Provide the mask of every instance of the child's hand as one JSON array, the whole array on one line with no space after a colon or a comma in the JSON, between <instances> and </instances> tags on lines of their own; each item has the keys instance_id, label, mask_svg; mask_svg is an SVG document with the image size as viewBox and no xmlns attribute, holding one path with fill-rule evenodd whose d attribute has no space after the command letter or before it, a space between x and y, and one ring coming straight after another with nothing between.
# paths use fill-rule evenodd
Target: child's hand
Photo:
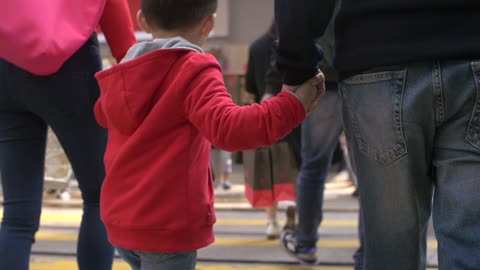
<instances>
[{"instance_id":1,"label":"child's hand","mask_svg":"<svg viewBox=\"0 0 480 270\"><path fill-rule=\"evenodd\" d=\"M302 102L307 112L308 113L312 112L318 104L319 99L325 92L325 78L322 72L319 72L316 76L310 79L310 80L299 86L290 86L284 85L282 90L287 91L293 92Z\"/></svg>"}]
</instances>

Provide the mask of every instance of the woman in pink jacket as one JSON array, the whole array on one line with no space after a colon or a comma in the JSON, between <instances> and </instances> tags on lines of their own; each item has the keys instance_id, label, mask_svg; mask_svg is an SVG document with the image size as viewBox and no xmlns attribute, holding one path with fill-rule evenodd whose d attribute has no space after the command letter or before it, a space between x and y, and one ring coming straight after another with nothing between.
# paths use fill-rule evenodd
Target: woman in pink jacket
<instances>
[{"instance_id":1,"label":"woman in pink jacket","mask_svg":"<svg viewBox=\"0 0 480 270\"><path fill-rule=\"evenodd\" d=\"M77 249L78 265L81 270L99 270L112 269L113 249L107 239L104 226L99 218L99 205L100 189L105 175L102 157L105 150L107 132L97 125L93 113L93 107L99 95L99 90L94 74L101 69L100 51L95 32L96 25L100 24L115 57L118 61L122 59L129 47L135 43L133 28L126 0L91 0L75 1L53 0L45 1L17 0L1 2L0 9L0 166L2 187L4 195L4 210L0 233L0 269L25 270L29 268L30 251L39 223L42 202L47 126L51 127L59 139L71 163L82 193L84 204Z\"/></svg>"}]
</instances>

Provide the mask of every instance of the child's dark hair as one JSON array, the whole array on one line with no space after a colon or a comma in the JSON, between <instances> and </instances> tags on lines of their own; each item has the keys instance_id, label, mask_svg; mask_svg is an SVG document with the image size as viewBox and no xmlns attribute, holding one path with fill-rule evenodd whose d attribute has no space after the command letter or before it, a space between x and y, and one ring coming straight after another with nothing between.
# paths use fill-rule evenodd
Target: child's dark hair
<instances>
[{"instance_id":1,"label":"child's dark hair","mask_svg":"<svg viewBox=\"0 0 480 270\"><path fill-rule=\"evenodd\" d=\"M141 9L149 25L165 30L172 30L189 28L197 23L205 17L215 13L217 8L217 0L142 0L141 5Z\"/></svg>"}]
</instances>

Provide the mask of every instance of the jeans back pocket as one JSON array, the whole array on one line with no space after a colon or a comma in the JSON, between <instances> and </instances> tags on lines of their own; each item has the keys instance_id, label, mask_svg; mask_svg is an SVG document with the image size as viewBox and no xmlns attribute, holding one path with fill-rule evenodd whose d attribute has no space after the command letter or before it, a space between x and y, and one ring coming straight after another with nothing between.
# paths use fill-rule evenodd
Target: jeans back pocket
<instances>
[{"instance_id":1,"label":"jeans back pocket","mask_svg":"<svg viewBox=\"0 0 480 270\"><path fill-rule=\"evenodd\" d=\"M351 77L341 82L340 87L350 123L346 123L351 129L360 151L369 157L385 165L389 164L403 156L407 153L407 147L403 133L402 116L402 107L405 88L406 70L399 71L390 71L362 74Z\"/></svg>"}]
</instances>

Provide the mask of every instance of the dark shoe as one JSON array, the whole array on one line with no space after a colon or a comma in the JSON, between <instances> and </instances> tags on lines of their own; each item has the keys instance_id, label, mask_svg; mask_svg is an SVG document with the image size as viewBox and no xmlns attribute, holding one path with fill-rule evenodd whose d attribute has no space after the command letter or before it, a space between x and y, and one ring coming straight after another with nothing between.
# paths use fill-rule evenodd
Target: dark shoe
<instances>
[{"instance_id":1,"label":"dark shoe","mask_svg":"<svg viewBox=\"0 0 480 270\"><path fill-rule=\"evenodd\" d=\"M232 186L233 185L229 182L227 181L222 184L222 189L225 190L230 190Z\"/></svg>"},{"instance_id":2,"label":"dark shoe","mask_svg":"<svg viewBox=\"0 0 480 270\"><path fill-rule=\"evenodd\" d=\"M315 265L318 263L317 260L316 251L317 251L316 247L312 247L298 246L296 238L294 231L286 230L282 232L281 240L281 244L290 255L298 260L301 264L308 265Z\"/></svg>"},{"instance_id":3,"label":"dark shoe","mask_svg":"<svg viewBox=\"0 0 480 270\"><path fill-rule=\"evenodd\" d=\"M353 197L358 197L359 193L358 186L352 194Z\"/></svg>"}]
</instances>

